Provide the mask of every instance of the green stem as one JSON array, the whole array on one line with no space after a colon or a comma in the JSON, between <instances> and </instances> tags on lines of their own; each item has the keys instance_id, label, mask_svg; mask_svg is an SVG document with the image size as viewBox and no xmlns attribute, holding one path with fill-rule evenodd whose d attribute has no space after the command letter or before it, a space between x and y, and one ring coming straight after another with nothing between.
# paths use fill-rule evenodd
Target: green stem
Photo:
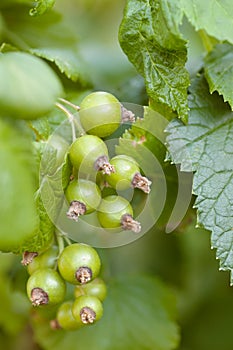
<instances>
[{"instance_id":1,"label":"green stem","mask_svg":"<svg viewBox=\"0 0 233 350\"><path fill-rule=\"evenodd\" d=\"M85 132L82 127L80 123L74 118L74 116L68 109L58 102L54 104L59 108L59 109L63 111L68 118L69 121L71 125L72 133L72 138L74 142L76 139L76 127L78 131L80 136L84 134L85 134Z\"/></svg>"},{"instance_id":2,"label":"green stem","mask_svg":"<svg viewBox=\"0 0 233 350\"><path fill-rule=\"evenodd\" d=\"M59 251L59 255L61 254L64 249L64 241L63 236L60 231L56 231L55 233L58 246Z\"/></svg>"},{"instance_id":3,"label":"green stem","mask_svg":"<svg viewBox=\"0 0 233 350\"><path fill-rule=\"evenodd\" d=\"M70 245L72 244L71 240L68 238L66 234L63 234L63 237L67 244Z\"/></svg>"},{"instance_id":4,"label":"green stem","mask_svg":"<svg viewBox=\"0 0 233 350\"><path fill-rule=\"evenodd\" d=\"M77 111L81 110L80 109L80 107L65 99L61 98L59 98L59 101L66 104L71 107L75 109Z\"/></svg>"},{"instance_id":5,"label":"green stem","mask_svg":"<svg viewBox=\"0 0 233 350\"><path fill-rule=\"evenodd\" d=\"M57 102L55 105L67 115L65 116L67 116L71 126L72 132L72 138L74 142L76 138L76 134L74 122L74 117L72 113L61 104Z\"/></svg>"}]
</instances>

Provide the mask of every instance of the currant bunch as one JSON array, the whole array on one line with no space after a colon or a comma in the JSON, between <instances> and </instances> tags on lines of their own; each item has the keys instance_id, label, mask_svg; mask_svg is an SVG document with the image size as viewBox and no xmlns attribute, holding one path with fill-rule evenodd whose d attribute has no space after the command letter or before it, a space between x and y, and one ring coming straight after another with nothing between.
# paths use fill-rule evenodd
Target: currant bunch
<instances>
[{"instance_id":1,"label":"currant bunch","mask_svg":"<svg viewBox=\"0 0 233 350\"><path fill-rule=\"evenodd\" d=\"M116 98L116 97L108 93L99 91L90 94L84 98L80 105L79 110L80 121L84 131L81 136L75 138L69 149L69 156L73 169L72 179L66 189L65 194L69 207L67 214L68 218L77 221L80 215L84 215L96 211L99 222L102 227L106 229L120 228L124 230L130 230L136 233L141 232L141 224L133 218L134 213L130 202L122 194L119 196L116 191L125 191L130 188L142 190L146 194L150 193L151 181L141 173L139 165L134 158L127 155L116 155L110 159L107 145L105 141L104 137L109 136L118 129L120 123L134 120L134 116L132 112L126 110ZM104 196L104 187L111 187L114 191L114 195L108 196Z\"/></svg>"},{"instance_id":2,"label":"currant bunch","mask_svg":"<svg viewBox=\"0 0 233 350\"><path fill-rule=\"evenodd\" d=\"M102 303L107 294L107 288L105 283L99 276L101 266L101 262L98 254L96 250L88 245L80 243L74 243L68 245L59 252L59 248L55 243L45 251L39 254L26 252L23 257L23 264L27 266L28 273L30 274L26 287L28 297L34 307L41 307L58 305L56 319L51 321L51 327L54 329L76 330L83 326L92 324L98 321L103 315L103 308ZM74 296L73 300L66 300L66 292L67 282L74 286Z\"/></svg>"},{"instance_id":3,"label":"currant bunch","mask_svg":"<svg viewBox=\"0 0 233 350\"><path fill-rule=\"evenodd\" d=\"M83 130L77 138L73 115L71 115L63 105L62 109L68 115L72 128L73 141L71 145L61 144L61 149L56 147L60 163L56 163L49 175L56 174L57 166L61 166L65 157L70 160L72 171L70 178L63 187L66 200L68 204L67 218L78 222L80 216L95 212L101 227L114 231L115 229L128 230L137 233L141 232L141 224L134 219L133 207L124 194L130 188L140 190L146 194L150 193L151 182L141 171L140 166L134 158L123 154L110 157L105 137L109 136L116 131L122 122L135 120L133 113L125 109L113 95L105 92L94 92L84 98L79 107L75 106L80 118L79 130ZM51 327L55 329L76 330L86 325L90 325L100 320L103 314L103 302L107 294L107 288L105 282L100 278L101 260L96 250L89 245L82 243L71 243L69 238L58 232L55 236L55 242L46 250L39 253L32 251L24 251L22 263L27 266L29 276L26 287L28 297L34 307L57 306L56 318L51 321ZM67 284L73 285L73 298L67 301ZM54 142L59 144L59 138L53 138ZM107 188L111 189L110 193L105 194ZM120 196L117 191L121 191Z\"/></svg>"}]
</instances>

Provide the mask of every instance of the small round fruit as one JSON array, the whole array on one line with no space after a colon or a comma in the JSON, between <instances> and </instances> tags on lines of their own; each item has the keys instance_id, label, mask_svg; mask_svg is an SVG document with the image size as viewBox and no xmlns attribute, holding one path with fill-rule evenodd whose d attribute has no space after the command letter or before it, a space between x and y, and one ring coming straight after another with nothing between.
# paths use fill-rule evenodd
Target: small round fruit
<instances>
[{"instance_id":1,"label":"small round fruit","mask_svg":"<svg viewBox=\"0 0 233 350\"><path fill-rule=\"evenodd\" d=\"M140 174L139 166L135 160L131 157L126 155L117 155L110 160L110 164L115 168L115 172L106 177L106 181L110 184L109 185L118 190L125 190L131 187L140 189L146 193L150 192L151 181L146 178Z\"/></svg>"},{"instance_id":2,"label":"small round fruit","mask_svg":"<svg viewBox=\"0 0 233 350\"><path fill-rule=\"evenodd\" d=\"M75 297L77 298L82 295L89 295L97 297L100 301L104 301L107 295L107 287L104 281L100 278L97 278L92 281L91 282L81 286L76 286L74 292Z\"/></svg>"},{"instance_id":3,"label":"small round fruit","mask_svg":"<svg viewBox=\"0 0 233 350\"><path fill-rule=\"evenodd\" d=\"M67 200L70 205L70 207L67 213L68 217L76 221L80 215L88 214L96 210L101 200L101 193L99 187L93 182L88 180L82 179L73 179L69 184L67 188L65 193Z\"/></svg>"},{"instance_id":4,"label":"small round fruit","mask_svg":"<svg viewBox=\"0 0 233 350\"><path fill-rule=\"evenodd\" d=\"M32 303L33 306L46 305L52 305L60 303L64 300L65 295L66 291L66 285L64 281L59 274L55 270L47 268L42 268L44 269L37 270L30 276L27 282L27 294Z\"/></svg>"},{"instance_id":5,"label":"small round fruit","mask_svg":"<svg viewBox=\"0 0 233 350\"><path fill-rule=\"evenodd\" d=\"M62 303L59 308L57 312L56 319L58 326L59 327L65 330L75 330L79 329L82 325L76 321L73 315L72 311L73 301L67 301L63 303Z\"/></svg>"},{"instance_id":6,"label":"small round fruit","mask_svg":"<svg viewBox=\"0 0 233 350\"><path fill-rule=\"evenodd\" d=\"M84 284L90 281L98 276L101 266L101 262L98 254L96 250L90 246L85 244L79 243L75 243L68 246L64 249L59 257L58 262L58 268L61 275L64 279L72 284Z\"/></svg>"},{"instance_id":7,"label":"small round fruit","mask_svg":"<svg viewBox=\"0 0 233 350\"><path fill-rule=\"evenodd\" d=\"M101 302L97 297L93 296L84 295L79 297L74 301L72 308L72 312L75 319L80 325L87 325L92 324L98 321L103 315L103 307Z\"/></svg>"},{"instance_id":8,"label":"small round fruit","mask_svg":"<svg viewBox=\"0 0 233 350\"><path fill-rule=\"evenodd\" d=\"M0 54L0 96L1 116L13 117L23 119L34 119L42 116L49 112L53 108L56 101L63 93L63 88L57 76L45 61L28 53L18 52L9 52ZM16 94L15 87L17 87L17 92Z\"/></svg>"},{"instance_id":9,"label":"small round fruit","mask_svg":"<svg viewBox=\"0 0 233 350\"><path fill-rule=\"evenodd\" d=\"M95 171L100 171L100 170L104 173L109 174L113 171L113 167L109 164L108 159L108 150L106 145L104 141L100 138L96 136L92 135L83 135L75 140L72 144L70 148L69 153L70 159L73 166L82 173L89 174Z\"/></svg>"},{"instance_id":10,"label":"small round fruit","mask_svg":"<svg viewBox=\"0 0 233 350\"><path fill-rule=\"evenodd\" d=\"M121 122L121 105L117 98L111 94L106 92L101 91L97 91L90 94L84 98L80 105L80 110L79 112L81 124L87 133L101 137L105 137L111 135L119 126Z\"/></svg>"},{"instance_id":11,"label":"small round fruit","mask_svg":"<svg viewBox=\"0 0 233 350\"><path fill-rule=\"evenodd\" d=\"M42 253L34 257L31 262L27 265L27 270L30 275L31 275L37 270L44 268L49 268L53 269L55 266L57 261L58 253L58 248L56 245L52 245L51 247Z\"/></svg>"},{"instance_id":12,"label":"small round fruit","mask_svg":"<svg viewBox=\"0 0 233 350\"><path fill-rule=\"evenodd\" d=\"M102 199L97 213L98 219L102 227L107 228L115 228L120 227L124 230L130 230L137 233L141 231L141 224L133 219L133 210L129 202L124 198L120 196L115 195L111 195Z\"/></svg>"}]
</instances>

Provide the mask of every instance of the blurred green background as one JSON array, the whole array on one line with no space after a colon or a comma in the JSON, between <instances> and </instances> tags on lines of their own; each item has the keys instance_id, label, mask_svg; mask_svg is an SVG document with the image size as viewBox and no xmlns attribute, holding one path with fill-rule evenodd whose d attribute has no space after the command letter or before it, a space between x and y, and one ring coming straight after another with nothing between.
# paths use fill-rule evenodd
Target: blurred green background
<instances>
[{"instance_id":1,"label":"blurred green background","mask_svg":"<svg viewBox=\"0 0 233 350\"><path fill-rule=\"evenodd\" d=\"M122 247L101 251L106 276L120 276L126 274L149 274L157 276L170 288L177 299L178 319L181 335L179 350L233 350L232 328L233 324L233 292L229 284L229 273L218 271L218 262L215 258L215 252L210 249L210 233L202 229L195 229L195 213L190 209L187 220L174 232L167 234L155 225L146 235L132 244ZM123 15L125 1L119 0L56 0L55 9L64 14L66 20L77 34L79 51L83 68L89 79L89 88L109 91L115 93L121 101L131 102L139 104L147 104L147 99L142 78L138 76L135 70L121 50L118 41L118 28ZM25 294L25 285L27 277L27 273L20 263L21 258L8 254L0 254L0 348L12 350L39 350L40 346L34 340L29 316L30 306ZM190 38L189 60L187 66L191 74L195 74L201 65L203 57L201 43L192 28L185 22L183 26L183 32Z\"/></svg>"}]
</instances>

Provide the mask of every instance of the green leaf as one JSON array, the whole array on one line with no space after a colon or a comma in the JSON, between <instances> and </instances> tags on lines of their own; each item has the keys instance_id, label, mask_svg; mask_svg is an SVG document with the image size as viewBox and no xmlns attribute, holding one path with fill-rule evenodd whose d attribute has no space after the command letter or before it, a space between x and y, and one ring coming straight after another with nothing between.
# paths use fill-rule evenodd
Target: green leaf
<instances>
[{"instance_id":1,"label":"green leaf","mask_svg":"<svg viewBox=\"0 0 233 350\"><path fill-rule=\"evenodd\" d=\"M55 350L61 350L65 348L73 349L73 344L77 344L81 348L108 350L144 350L151 349L162 350L175 349L179 341L178 327L174 321L175 315L175 301L169 290L159 281L155 278L139 276L133 277L125 277L121 279L113 281L108 288L109 293L104 304L104 316L96 325L89 327L85 327L75 332L51 331L48 322L34 323L34 328L37 341L44 349Z\"/></svg>"},{"instance_id":2,"label":"green leaf","mask_svg":"<svg viewBox=\"0 0 233 350\"><path fill-rule=\"evenodd\" d=\"M127 130L119 140L119 144L116 148L116 154L126 154L136 159L145 175L152 181L151 191L148 198L150 203L149 210L144 211L146 216L146 221L154 220L153 225L156 221L156 226L164 230L168 233L174 230L179 224L185 215L190 202L191 194L192 174L185 174L178 169L180 168L163 161L166 155L165 136L164 130L168 124L168 120L161 115L150 108L144 106L144 118L138 118L131 128ZM133 203L135 208L135 212L141 211L144 204L145 196L137 194L135 191ZM139 197L138 202L134 203L137 199Z\"/></svg>"},{"instance_id":3,"label":"green leaf","mask_svg":"<svg viewBox=\"0 0 233 350\"><path fill-rule=\"evenodd\" d=\"M13 45L18 47L22 50L27 51L55 63L62 73L65 73L67 77L75 81L79 80L81 82L85 83L86 77L83 73L84 69L77 49L78 43L77 35L76 31L72 30L70 25L64 20L62 15L52 11L50 11L41 16L32 17L28 15L28 7L22 6L14 6L14 8L9 7L3 10L2 12L6 26L7 27L5 40Z\"/></svg>"},{"instance_id":4,"label":"green leaf","mask_svg":"<svg viewBox=\"0 0 233 350\"><path fill-rule=\"evenodd\" d=\"M52 8L55 2L55 0L35 0L35 7L30 10L30 15L32 16L36 16L44 14L46 12Z\"/></svg>"},{"instance_id":5,"label":"green leaf","mask_svg":"<svg viewBox=\"0 0 233 350\"><path fill-rule=\"evenodd\" d=\"M233 43L233 2L230 0L218 1L220 0L180 0L180 5L183 9L185 14L196 30L204 29L208 34L215 37L221 41L226 40Z\"/></svg>"},{"instance_id":6,"label":"green leaf","mask_svg":"<svg viewBox=\"0 0 233 350\"><path fill-rule=\"evenodd\" d=\"M67 151L70 145L60 136L56 134L50 136L47 142L34 142L33 145L36 162L35 176L39 176L38 183L39 187L35 194L35 200L37 211L38 220L37 221L37 226L29 240L24 240L18 249L13 252L20 253L26 251L41 251L46 249L51 244L54 237L55 223L62 205L64 197L64 193L63 189L67 184L70 178L71 168L67 158Z\"/></svg>"},{"instance_id":7,"label":"green leaf","mask_svg":"<svg viewBox=\"0 0 233 350\"><path fill-rule=\"evenodd\" d=\"M172 121L167 129L169 135L167 138L168 148L174 162L181 164L181 170L186 171L194 171L193 192L197 197L195 204L197 208L198 216L197 221L199 226L203 226L212 232L211 239L212 248L216 248L216 255L220 262L220 269L233 271L233 251L232 247L233 207L233 183L232 179L233 173L233 150L232 146L233 132L233 114L230 110L228 104L224 103L221 97L215 92L212 96L208 92L208 86L202 75L193 82L190 92L189 104L190 110L189 122L186 126L177 120ZM233 274L231 278L231 283L233 283Z\"/></svg>"},{"instance_id":8,"label":"green leaf","mask_svg":"<svg viewBox=\"0 0 233 350\"><path fill-rule=\"evenodd\" d=\"M187 120L187 88L189 84L189 80L188 73L184 67L187 57L186 43L183 39L179 31L179 26L182 19L182 13L178 3L170 0L158 0L151 2L147 0L128 0L126 6L123 20L120 27L119 38L121 46L131 62L133 63L140 74L144 77L148 95L155 102L169 106L172 110L177 111L178 115L185 121Z\"/></svg>"},{"instance_id":9,"label":"green leaf","mask_svg":"<svg viewBox=\"0 0 233 350\"><path fill-rule=\"evenodd\" d=\"M63 73L70 79L75 82L75 81L79 80L84 83L87 79L82 72L83 69L78 52L74 47L60 47L56 48L39 48L31 49L30 52L38 56L46 59L51 62L54 62L62 73Z\"/></svg>"},{"instance_id":10,"label":"green leaf","mask_svg":"<svg viewBox=\"0 0 233 350\"><path fill-rule=\"evenodd\" d=\"M25 119L34 119L39 117L50 111L53 108L57 98L62 96L63 92L62 85L52 69L42 60L29 54L20 52L8 52L0 55L0 74L1 78L0 85L0 98L1 116L4 116ZM17 85L17 93L14 91Z\"/></svg>"},{"instance_id":11,"label":"green leaf","mask_svg":"<svg viewBox=\"0 0 233 350\"><path fill-rule=\"evenodd\" d=\"M1 224L0 237L0 250L10 250L21 244L24 239L31 237L32 233L35 228L35 220L36 212L33 197L34 192L31 168L33 165L31 150L31 145L25 132L19 128L14 127L0 119L0 162L1 166L0 179L0 220Z\"/></svg>"},{"instance_id":12,"label":"green leaf","mask_svg":"<svg viewBox=\"0 0 233 350\"><path fill-rule=\"evenodd\" d=\"M37 209L37 226L30 238L31 239L25 239L20 246L13 250L14 253L18 254L22 253L26 251L33 252L39 252L44 250L48 248L48 247L52 242L54 238L54 224L48 215L41 197L41 192L38 190L35 195L35 202Z\"/></svg>"},{"instance_id":13,"label":"green leaf","mask_svg":"<svg viewBox=\"0 0 233 350\"><path fill-rule=\"evenodd\" d=\"M213 51L208 54L205 60L205 67L204 65L205 72L205 76L209 84L210 92L218 91L219 94L223 95L224 101L228 101L230 105L233 110L233 92L232 88L233 84L233 45L226 43L224 44L220 44L215 47Z\"/></svg>"}]
</instances>

